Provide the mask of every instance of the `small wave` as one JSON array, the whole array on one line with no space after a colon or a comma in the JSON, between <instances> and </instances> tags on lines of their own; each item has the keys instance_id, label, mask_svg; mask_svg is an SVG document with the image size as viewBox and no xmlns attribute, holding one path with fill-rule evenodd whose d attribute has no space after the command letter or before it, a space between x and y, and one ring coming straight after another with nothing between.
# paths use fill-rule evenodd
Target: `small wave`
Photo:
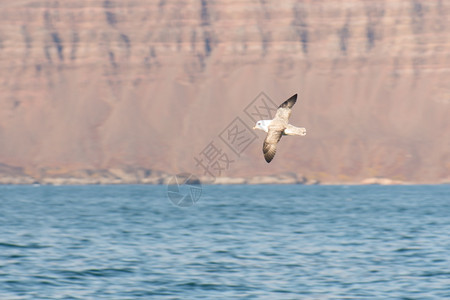
<instances>
[{"instance_id":1,"label":"small wave","mask_svg":"<svg viewBox=\"0 0 450 300\"><path fill-rule=\"evenodd\" d=\"M138 297L138 298L152 296L173 296L174 294L173 292L163 291L157 291L139 290L135 290L133 291L125 292L125 295L135 298Z\"/></svg>"},{"instance_id":2,"label":"small wave","mask_svg":"<svg viewBox=\"0 0 450 300\"><path fill-rule=\"evenodd\" d=\"M181 283L177 285L181 287L198 288L208 290L218 290L222 288L223 287L221 284L207 283L188 282L184 282L186 283Z\"/></svg>"},{"instance_id":3,"label":"small wave","mask_svg":"<svg viewBox=\"0 0 450 300\"><path fill-rule=\"evenodd\" d=\"M183 288L187 287L191 289L211 290L215 290L222 291L225 289L230 289L238 291L247 291L253 289L249 287L242 285L236 285L230 284L232 285L222 284L208 283L188 282L184 282L186 283L181 283L176 286L183 287Z\"/></svg>"},{"instance_id":4,"label":"small wave","mask_svg":"<svg viewBox=\"0 0 450 300\"><path fill-rule=\"evenodd\" d=\"M18 254L14 254L6 256L5 255L6 258L11 259L22 258L26 257L26 255Z\"/></svg>"},{"instance_id":5,"label":"small wave","mask_svg":"<svg viewBox=\"0 0 450 300\"><path fill-rule=\"evenodd\" d=\"M51 247L46 245L41 245L34 243L26 245L15 244L13 243L8 243L0 242L0 247L15 248L20 248L33 249L37 249L46 248Z\"/></svg>"},{"instance_id":6,"label":"small wave","mask_svg":"<svg viewBox=\"0 0 450 300\"><path fill-rule=\"evenodd\" d=\"M425 272L419 276L426 277L443 276L446 276L450 275L450 272L448 271L437 271L433 272Z\"/></svg>"},{"instance_id":7,"label":"small wave","mask_svg":"<svg viewBox=\"0 0 450 300\"><path fill-rule=\"evenodd\" d=\"M396 249L395 252L404 252L419 251L423 249L419 248L398 248L400 249Z\"/></svg>"},{"instance_id":8,"label":"small wave","mask_svg":"<svg viewBox=\"0 0 450 300\"><path fill-rule=\"evenodd\" d=\"M74 279L78 279L84 277L92 276L97 277L112 277L117 276L123 273L132 273L133 271L132 269L128 268L107 268L103 269L90 269L79 271L68 270L64 270L57 272L64 275L68 278Z\"/></svg>"}]
</instances>

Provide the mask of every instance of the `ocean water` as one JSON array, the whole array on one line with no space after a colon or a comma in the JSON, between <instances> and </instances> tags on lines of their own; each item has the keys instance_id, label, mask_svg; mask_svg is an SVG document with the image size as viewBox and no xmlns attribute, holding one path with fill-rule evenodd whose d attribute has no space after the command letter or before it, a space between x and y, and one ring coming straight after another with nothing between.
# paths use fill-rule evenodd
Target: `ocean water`
<instances>
[{"instance_id":1,"label":"ocean water","mask_svg":"<svg viewBox=\"0 0 450 300\"><path fill-rule=\"evenodd\" d=\"M167 186L136 186L0 186L0 299L284 299L450 299L450 185L422 186L277 186L204 186L201 199L191 208L178 208L167 199Z\"/></svg>"}]
</instances>

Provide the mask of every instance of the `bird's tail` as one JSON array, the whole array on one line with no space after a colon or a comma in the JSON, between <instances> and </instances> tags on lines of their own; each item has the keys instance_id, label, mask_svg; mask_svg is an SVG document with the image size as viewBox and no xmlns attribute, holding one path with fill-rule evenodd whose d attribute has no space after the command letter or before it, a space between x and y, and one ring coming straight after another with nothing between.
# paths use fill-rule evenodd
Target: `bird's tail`
<instances>
[{"instance_id":1,"label":"bird's tail","mask_svg":"<svg viewBox=\"0 0 450 300\"><path fill-rule=\"evenodd\" d=\"M306 128L300 127L296 127L292 125L289 124L284 131L285 134L288 135L296 135L305 136L306 134Z\"/></svg>"}]
</instances>

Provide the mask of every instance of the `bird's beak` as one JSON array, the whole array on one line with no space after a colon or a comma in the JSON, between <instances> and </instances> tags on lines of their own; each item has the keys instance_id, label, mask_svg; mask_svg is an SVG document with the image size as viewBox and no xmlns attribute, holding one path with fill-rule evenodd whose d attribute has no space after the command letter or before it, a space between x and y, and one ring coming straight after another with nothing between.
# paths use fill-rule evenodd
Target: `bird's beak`
<instances>
[{"instance_id":1,"label":"bird's beak","mask_svg":"<svg viewBox=\"0 0 450 300\"><path fill-rule=\"evenodd\" d=\"M255 126L254 125L253 130L256 130L258 128Z\"/></svg>"}]
</instances>

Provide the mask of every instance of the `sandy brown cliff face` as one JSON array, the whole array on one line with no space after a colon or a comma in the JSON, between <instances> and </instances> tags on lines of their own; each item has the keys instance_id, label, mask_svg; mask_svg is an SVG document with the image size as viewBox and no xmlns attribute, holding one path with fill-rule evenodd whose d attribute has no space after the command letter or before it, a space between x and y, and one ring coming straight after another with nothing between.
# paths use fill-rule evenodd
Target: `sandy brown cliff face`
<instances>
[{"instance_id":1,"label":"sandy brown cliff face","mask_svg":"<svg viewBox=\"0 0 450 300\"><path fill-rule=\"evenodd\" d=\"M263 175L284 172L292 172L327 181L353 181L376 176L412 181L431 182L450 178L450 24L447 20L450 12L450 3L443 1L396 0L376 1L130 1L63 0L41 1L3 1L0 5L0 164L21 168L31 176L43 171L61 173L77 170L139 167L174 172L184 171L202 173L193 160L262 91L278 104L294 93L299 93L299 100L294 108L291 123L308 128L307 137L287 137L282 139L277 155L271 164L266 164L261 153L263 133L222 173L227 176Z\"/></svg>"}]
</instances>

